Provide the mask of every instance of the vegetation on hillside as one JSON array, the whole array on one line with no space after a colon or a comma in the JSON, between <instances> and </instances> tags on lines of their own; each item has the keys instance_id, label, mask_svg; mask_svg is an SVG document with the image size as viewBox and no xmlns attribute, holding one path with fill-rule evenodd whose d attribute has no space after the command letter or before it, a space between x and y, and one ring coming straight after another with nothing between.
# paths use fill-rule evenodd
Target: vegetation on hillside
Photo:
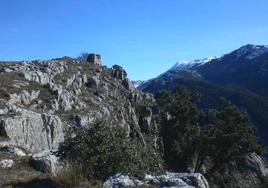
<instances>
[{"instance_id":1,"label":"vegetation on hillside","mask_svg":"<svg viewBox=\"0 0 268 188\"><path fill-rule=\"evenodd\" d=\"M139 141L131 138L126 134L128 132L124 128L111 125L106 121L101 122L84 127L75 128L70 131L65 141L60 147L59 156L74 169L79 169L80 174L88 179L93 179L104 180L108 177L117 173L122 173L137 177L142 177L147 173L158 173L162 171L164 165L166 170L171 170L177 172L203 172L208 178L231 161L237 160L251 152L261 153L261 147L255 134L255 130L246 116L239 111L239 109L223 98L220 99L221 109L217 110L213 109L206 111L200 110L196 105L200 99L200 95L195 93L191 93L180 87L176 87L170 92L163 91L155 94L156 103L159 114L160 128L160 136L163 141L163 153L162 153ZM228 185L236 183L229 178ZM203 169L204 165L206 168L205 172Z\"/></svg>"},{"instance_id":2,"label":"vegetation on hillside","mask_svg":"<svg viewBox=\"0 0 268 188\"><path fill-rule=\"evenodd\" d=\"M103 180L108 177L117 173L123 173L138 177L142 177L146 173L153 173L160 172L162 167L162 162L157 152L149 146L145 146L141 141L133 140L126 135L126 130L122 127L111 126L106 122L102 122L86 127L80 127L71 132L62 145L59 152L60 156L69 163L70 163L74 166L80 167L84 176L90 178L95 178Z\"/></svg>"},{"instance_id":3,"label":"vegetation on hillside","mask_svg":"<svg viewBox=\"0 0 268 188\"><path fill-rule=\"evenodd\" d=\"M246 116L241 113L237 108L223 98L219 99L222 106L221 110L212 110L205 112L197 108L196 104L199 99L199 95L190 93L180 87L176 87L169 93L165 91L156 94L156 100L161 112L161 136L163 137L164 147L164 159L168 167L176 171L182 171L189 170L199 172L207 159L209 158L211 162L210 168L207 170L207 174L213 173L225 164L246 154L252 152L261 153L261 147L255 134L255 130Z\"/></svg>"},{"instance_id":4,"label":"vegetation on hillside","mask_svg":"<svg viewBox=\"0 0 268 188\"><path fill-rule=\"evenodd\" d=\"M263 146L267 145L268 141L267 132L268 110L268 98L264 96L258 94L241 86L229 85L221 85L210 83L205 81L189 79L180 78L178 74L178 77L174 78L165 77L165 84L162 84L162 79L157 79L150 82L143 90L144 91L156 94L158 92L162 90L166 90L170 92L173 90L174 86L179 85L186 88L190 91L195 93L197 92L201 94L203 98L196 103L199 108L204 110L207 109L221 109L221 105L217 101L219 97L223 96L229 101L230 101L242 111L242 112L247 114L250 120L257 130L257 134L260 138Z\"/></svg>"}]
</instances>

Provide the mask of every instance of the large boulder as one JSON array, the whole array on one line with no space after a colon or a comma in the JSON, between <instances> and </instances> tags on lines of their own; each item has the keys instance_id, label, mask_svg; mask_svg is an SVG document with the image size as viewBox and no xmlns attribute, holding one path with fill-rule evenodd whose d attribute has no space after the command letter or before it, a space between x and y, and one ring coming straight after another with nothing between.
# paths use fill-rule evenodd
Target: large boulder
<instances>
[{"instance_id":1,"label":"large boulder","mask_svg":"<svg viewBox=\"0 0 268 188\"><path fill-rule=\"evenodd\" d=\"M158 176L152 176L148 175L145 177L145 181L147 181L151 184L161 187L178 187L178 188L182 187L205 188L209 188L209 185L207 181L203 175L199 173L176 173L166 172L165 174Z\"/></svg>"},{"instance_id":2,"label":"large boulder","mask_svg":"<svg viewBox=\"0 0 268 188\"><path fill-rule=\"evenodd\" d=\"M46 150L57 149L60 142L64 141L64 136L63 132L64 128L64 125L59 117L52 115L44 113L43 114L37 113L29 110L21 109L23 110L18 110L17 114L13 116L9 117L0 117L0 136L8 139L11 144L21 147L29 151L34 153Z\"/></svg>"},{"instance_id":3,"label":"large boulder","mask_svg":"<svg viewBox=\"0 0 268 188\"><path fill-rule=\"evenodd\" d=\"M14 161L11 159L3 159L1 160L0 161L0 168L7 169L8 168L12 168L14 164Z\"/></svg>"},{"instance_id":4,"label":"large boulder","mask_svg":"<svg viewBox=\"0 0 268 188\"><path fill-rule=\"evenodd\" d=\"M257 176L266 176L268 175L268 171L264 164L264 163L261 157L255 153L250 153L246 155L244 161L244 165L240 167L244 168L245 171L249 171Z\"/></svg>"},{"instance_id":5,"label":"large boulder","mask_svg":"<svg viewBox=\"0 0 268 188\"><path fill-rule=\"evenodd\" d=\"M126 175L120 174L116 174L116 175L109 178L108 179L103 185L104 188L119 188L130 187L134 187L143 185L145 184L141 181L134 178L132 178Z\"/></svg>"},{"instance_id":6,"label":"large boulder","mask_svg":"<svg viewBox=\"0 0 268 188\"><path fill-rule=\"evenodd\" d=\"M166 172L165 174L157 176L150 175L146 175L143 181L121 174L116 174L116 175L109 178L107 180L104 184L104 188L115 188L134 187L141 186L141 185L145 187L153 186L163 188L161 187L166 188L170 187L175 188L209 188L209 185L207 181L203 175L198 173L176 173Z\"/></svg>"},{"instance_id":7,"label":"large boulder","mask_svg":"<svg viewBox=\"0 0 268 188\"><path fill-rule=\"evenodd\" d=\"M53 174L57 173L61 168L60 160L58 158L54 153L53 151L47 151L43 152L36 154L33 155L30 162L34 168L42 172Z\"/></svg>"},{"instance_id":8,"label":"large boulder","mask_svg":"<svg viewBox=\"0 0 268 188\"><path fill-rule=\"evenodd\" d=\"M126 72L121 66L117 65L113 65L112 70L112 76L115 78L119 79L123 81L123 80L127 79L127 74Z\"/></svg>"}]
</instances>

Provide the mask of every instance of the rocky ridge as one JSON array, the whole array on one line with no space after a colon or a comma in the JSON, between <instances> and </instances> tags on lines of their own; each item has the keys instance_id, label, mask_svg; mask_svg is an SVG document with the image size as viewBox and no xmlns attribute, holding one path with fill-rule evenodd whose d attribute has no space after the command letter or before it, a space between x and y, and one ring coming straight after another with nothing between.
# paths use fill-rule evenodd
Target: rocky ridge
<instances>
[{"instance_id":1,"label":"rocky ridge","mask_svg":"<svg viewBox=\"0 0 268 188\"><path fill-rule=\"evenodd\" d=\"M128 135L133 138L141 140L145 144L149 144L156 148L160 147L159 146L157 123L152 108L154 104L154 99L152 95L144 93L136 89L128 80L126 71L121 67L116 65L111 68L88 62L84 62L69 58L61 58L52 60L42 61L4 62L0 64L0 81L1 85L0 92L0 144L1 152L19 151L24 152L28 156L30 155L35 162L37 168L43 171L55 172L57 160L53 157L53 153L64 140L66 130L71 127L88 126L97 121L106 120L113 126L117 126L124 127L127 131ZM5 150L2 148L9 148Z\"/></svg>"}]
</instances>

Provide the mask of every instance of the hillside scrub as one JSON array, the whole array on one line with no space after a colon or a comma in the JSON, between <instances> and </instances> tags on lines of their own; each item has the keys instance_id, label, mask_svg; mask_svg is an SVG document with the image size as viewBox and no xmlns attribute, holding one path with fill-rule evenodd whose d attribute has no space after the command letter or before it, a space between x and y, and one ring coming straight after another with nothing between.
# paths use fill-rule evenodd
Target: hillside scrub
<instances>
[{"instance_id":1,"label":"hillside scrub","mask_svg":"<svg viewBox=\"0 0 268 188\"><path fill-rule=\"evenodd\" d=\"M206 166L206 173L208 176L212 174L230 161L238 159L248 153L252 152L261 153L261 147L255 134L255 130L246 116L239 111L237 107L234 106L223 98L220 99L220 103L223 107L219 110L215 110L213 109L206 112L198 109L196 103L200 100L200 95L191 93L180 87L176 87L169 93L165 91L157 93L155 97L161 115L161 137L163 138L164 150L164 160L170 170L171 169L177 171L188 171L201 172L201 169L209 159L210 165Z\"/></svg>"},{"instance_id":2,"label":"hillside scrub","mask_svg":"<svg viewBox=\"0 0 268 188\"><path fill-rule=\"evenodd\" d=\"M63 160L81 167L83 175L88 178L96 178L102 180L117 173L122 173L134 176L141 177L146 173L156 173L161 171L162 167L162 163L158 153L149 146L145 146L141 141L133 140L128 137L124 128L110 125L106 122L100 122L86 127L80 127L69 132L69 133L64 142L60 147L59 154Z\"/></svg>"}]
</instances>

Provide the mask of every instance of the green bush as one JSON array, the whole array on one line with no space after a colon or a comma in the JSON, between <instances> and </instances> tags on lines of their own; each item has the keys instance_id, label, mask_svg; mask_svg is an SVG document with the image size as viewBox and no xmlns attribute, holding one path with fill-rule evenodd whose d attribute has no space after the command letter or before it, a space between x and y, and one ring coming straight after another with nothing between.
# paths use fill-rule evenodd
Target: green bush
<instances>
[{"instance_id":1,"label":"green bush","mask_svg":"<svg viewBox=\"0 0 268 188\"><path fill-rule=\"evenodd\" d=\"M194 103L199 100L199 95L188 92L180 87L175 87L170 93L165 91L156 94L155 98L157 103L160 110L160 122L161 126L160 133L163 139L164 151L164 158L165 162L169 169L177 171L187 171L189 166L191 166L192 160L195 156L197 151L198 139L200 132L198 125L198 122L202 114L198 109Z\"/></svg>"},{"instance_id":2,"label":"green bush","mask_svg":"<svg viewBox=\"0 0 268 188\"><path fill-rule=\"evenodd\" d=\"M202 167L207 161L208 158L213 163L208 168L206 165L207 174L212 174L223 166L231 161L238 159L248 153L255 152L259 154L261 153L261 147L256 136L253 126L247 117L239 111L239 109L223 98L220 99L220 103L223 107L219 110L211 109L207 113L199 109L196 104L199 100L200 96L199 94L191 93L180 87L176 87L169 93L164 91L156 94L155 98L160 112L160 121L161 127L160 134L163 138L164 152L164 158L165 162L170 169L177 171L185 171L189 169L197 172L201 171Z\"/></svg>"},{"instance_id":3,"label":"green bush","mask_svg":"<svg viewBox=\"0 0 268 188\"><path fill-rule=\"evenodd\" d=\"M158 153L148 146L146 147L140 142L127 137L125 128L107 125L104 123L97 123L87 128L85 127L80 127L70 132L60 148L59 153L62 158L72 163L82 165L84 176L104 179L116 173L125 173L130 175L139 177L144 175L146 173L151 173L161 171L161 161Z\"/></svg>"}]
</instances>

